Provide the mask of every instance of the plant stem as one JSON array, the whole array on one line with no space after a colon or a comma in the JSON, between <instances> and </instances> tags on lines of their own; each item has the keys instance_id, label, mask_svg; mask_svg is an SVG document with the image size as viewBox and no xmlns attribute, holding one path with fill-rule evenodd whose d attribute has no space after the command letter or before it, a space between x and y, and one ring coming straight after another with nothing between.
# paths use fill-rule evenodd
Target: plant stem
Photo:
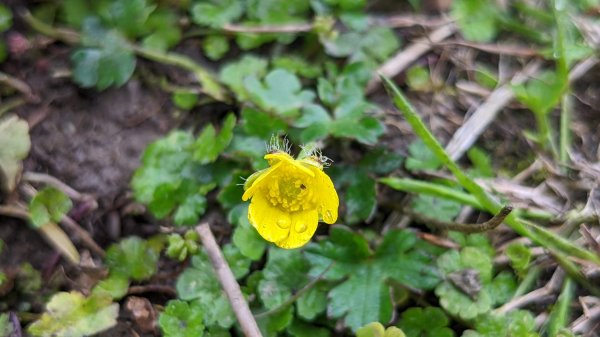
<instances>
[{"instance_id":1,"label":"plant stem","mask_svg":"<svg viewBox=\"0 0 600 337\"><path fill-rule=\"evenodd\" d=\"M535 283L541 273L541 268L538 266L532 266L529 270L516 290L512 298L514 299L523 295L529 291Z\"/></svg>"},{"instance_id":2,"label":"plant stem","mask_svg":"<svg viewBox=\"0 0 600 337\"><path fill-rule=\"evenodd\" d=\"M557 303L554 307L547 327L547 332L548 336L553 337L557 335L562 328L566 327L569 319L570 309L569 307L573 298L575 288L575 284L569 276L564 281L560 296L559 297Z\"/></svg>"},{"instance_id":3,"label":"plant stem","mask_svg":"<svg viewBox=\"0 0 600 337\"><path fill-rule=\"evenodd\" d=\"M490 213L495 214L501 209L500 203L471 178L456 164L429 130L421 119L419 115L409 102L391 80L382 75L382 80L388 92L392 97L395 104L402 113L417 135L421 138L424 143L434 154L452 173L460 184L476 198L483 207ZM526 222L512 214L505 219L506 224L520 235L529 238L535 243L552 250L556 249L600 265L600 257L593 253L572 243L566 239L559 237L554 233L529 222Z\"/></svg>"},{"instance_id":4,"label":"plant stem","mask_svg":"<svg viewBox=\"0 0 600 337\"><path fill-rule=\"evenodd\" d=\"M197 226L196 230L200 236L200 238L218 277L220 283L228 298L232 308L246 337L263 337L253 316L237 282L213 235L208 223L204 223Z\"/></svg>"}]
</instances>

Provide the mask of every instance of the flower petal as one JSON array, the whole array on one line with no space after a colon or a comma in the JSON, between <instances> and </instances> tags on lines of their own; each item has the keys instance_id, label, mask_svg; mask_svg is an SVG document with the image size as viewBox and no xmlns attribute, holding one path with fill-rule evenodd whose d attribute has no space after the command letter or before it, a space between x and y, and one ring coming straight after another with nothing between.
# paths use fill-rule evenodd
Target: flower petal
<instances>
[{"instance_id":1,"label":"flower petal","mask_svg":"<svg viewBox=\"0 0 600 337\"><path fill-rule=\"evenodd\" d=\"M318 191L317 208L319 214L325 223L331 224L335 223L338 217L339 199L337 193L330 177L320 169L314 167L310 169L315 173L316 191Z\"/></svg>"},{"instance_id":2,"label":"flower petal","mask_svg":"<svg viewBox=\"0 0 600 337\"><path fill-rule=\"evenodd\" d=\"M301 171L307 174L312 177L316 175L309 169L304 166L300 161L296 160L288 154L283 152L276 152L278 153L266 154L264 157L264 159L268 160L270 164L284 162L293 165Z\"/></svg>"},{"instance_id":3,"label":"flower petal","mask_svg":"<svg viewBox=\"0 0 600 337\"><path fill-rule=\"evenodd\" d=\"M245 201L252 197L261 184L267 176L268 176L275 172L282 164L281 162L280 162L269 168L258 172L262 172L262 174L255 178L254 177L254 181L251 184L245 191L242 197L242 200ZM249 179L251 179L254 174L249 177ZM246 188L246 184L244 187Z\"/></svg>"},{"instance_id":4,"label":"flower petal","mask_svg":"<svg viewBox=\"0 0 600 337\"><path fill-rule=\"evenodd\" d=\"M256 193L252 198L248 212L248 218L250 222L264 239L270 242L276 242L285 239L288 235L291 223L291 219L289 213L283 211L277 207L273 206L265 197L262 193Z\"/></svg>"},{"instance_id":5,"label":"flower petal","mask_svg":"<svg viewBox=\"0 0 600 337\"><path fill-rule=\"evenodd\" d=\"M310 210L304 211L290 213L291 219L291 225L289 228L288 236L274 243L281 248L290 249L301 247L306 244L313 237L318 225L318 214L317 210Z\"/></svg>"}]
</instances>

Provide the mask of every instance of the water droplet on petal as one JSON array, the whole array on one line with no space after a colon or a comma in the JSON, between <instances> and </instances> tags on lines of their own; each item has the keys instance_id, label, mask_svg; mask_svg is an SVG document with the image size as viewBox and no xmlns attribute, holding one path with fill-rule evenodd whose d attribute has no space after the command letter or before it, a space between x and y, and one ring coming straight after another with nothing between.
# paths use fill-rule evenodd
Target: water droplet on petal
<instances>
[{"instance_id":1,"label":"water droplet on petal","mask_svg":"<svg viewBox=\"0 0 600 337\"><path fill-rule=\"evenodd\" d=\"M283 218L281 218L276 222L277 226L283 229L286 229L290 227L290 222L291 222L289 218L285 217Z\"/></svg>"},{"instance_id":2,"label":"water droplet on petal","mask_svg":"<svg viewBox=\"0 0 600 337\"><path fill-rule=\"evenodd\" d=\"M295 228L296 232L301 233L302 233L307 230L307 226L303 223L299 222L300 223L296 223Z\"/></svg>"},{"instance_id":3,"label":"water droplet on petal","mask_svg":"<svg viewBox=\"0 0 600 337\"><path fill-rule=\"evenodd\" d=\"M329 221L333 221L333 217L331 212L332 211L328 210L326 212L326 219Z\"/></svg>"}]
</instances>

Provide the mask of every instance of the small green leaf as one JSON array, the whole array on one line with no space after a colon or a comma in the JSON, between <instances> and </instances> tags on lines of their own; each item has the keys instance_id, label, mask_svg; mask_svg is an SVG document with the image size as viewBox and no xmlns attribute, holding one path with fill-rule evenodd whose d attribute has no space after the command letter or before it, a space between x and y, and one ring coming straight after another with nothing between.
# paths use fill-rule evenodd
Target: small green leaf
<instances>
[{"instance_id":1,"label":"small green leaf","mask_svg":"<svg viewBox=\"0 0 600 337\"><path fill-rule=\"evenodd\" d=\"M266 248L266 242L251 225L248 221L245 214L234 231L232 239L233 243L237 246L243 255L255 261L260 259L263 255Z\"/></svg>"},{"instance_id":2,"label":"small green leaf","mask_svg":"<svg viewBox=\"0 0 600 337\"><path fill-rule=\"evenodd\" d=\"M423 142L420 138L409 145L409 156L406 161L406 168L411 171L430 170L436 170L441 167L442 163L438 159L429 149Z\"/></svg>"},{"instance_id":3,"label":"small green leaf","mask_svg":"<svg viewBox=\"0 0 600 337\"><path fill-rule=\"evenodd\" d=\"M282 331L291 324L294 317L294 312L292 307L287 308L287 309L275 314L263 317L257 320L257 322L262 333L266 337L275 337L279 336Z\"/></svg>"},{"instance_id":4,"label":"small green leaf","mask_svg":"<svg viewBox=\"0 0 600 337\"><path fill-rule=\"evenodd\" d=\"M244 129L247 134L252 136L256 136L261 138L267 140L275 133L285 133L287 129L286 123L280 119L265 112L248 107L244 107L241 113L242 115Z\"/></svg>"},{"instance_id":5,"label":"small green leaf","mask_svg":"<svg viewBox=\"0 0 600 337\"><path fill-rule=\"evenodd\" d=\"M165 311L161 313L158 320L158 324L165 337L202 337L204 333L204 311L197 305L192 304L179 300L172 300L167 303Z\"/></svg>"},{"instance_id":6,"label":"small green leaf","mask_svg":"<svg viewBox=\"0 0 600 337\"><path fill-rule=\"evenodd\" d=\"M459 213L462 207L459 203L450 200L432 197L427 195L419 194L411 201L411 207L414 212L442 221L452 221Z\"/></svg>"},{"instance_id":7,"label":"small green leaf","mask_svg":"<svg viewBox=\"0 0 600 337\"><path fill-rule=\"evenodd\" d=\"M247 275L250 269L250 265L252 261L241 253L239 249L233 244L230 243L223 246L222 250L225 258L233 273L237 280Z\"/></svg>"},{"instance_id":8,"label":"small green leaf","mask_svg":"<svg viewBox=\"0 0 600 337\"><path fill-rule=\"evenodd\" d=\"M432 85L430 74L427 68L423 66L413 66L406 72L407 79L406 79L408 86L412 89L416 91L426 91L431 89Z\"/></svg>"},{"instance_id":9,"label":"small green leaf","mask_svg":"<svg viewBox=\"0 0 600 337\"><path fill-rule=\"evenodd\" d=\"M146 241L138 237L130 237L110 246L106 253L106 264L111 272L138 281L147 279L153 275L157 270L158 256L157 252L150 247Z\"/></svg>"},{"instance_id":10,"label":"small green leaf","mask_svg":"<svg viewBox=\"0 0 600 337\"><path fill-rule=\"evenodd\" d=\"M193 108L196 104L198 101L198 94L190 92L182 91L177 91L171 97L174 104L178 107L185 110L189 110Z\"/></svg>"},{"instance_id":11,"label":"small green leaf","mask_svg":"<svg viewBox=\"0 0 600 337\"><path fill-rule=\"evenodd\" d=\"M272 62L274 68L278 68L286 70L299 76L311 79L316 78L320 76L322 72L320 65L313 63L309 62L305 59L297 56L278 56L273 59Z\"/></svg>"},{"instance_id":12,"label":"small green leaf","mask_svg":"<svg viewBox=\"0 0 600 337\"><path fill-rule=\"evenodd\" d=\"M38 228L50 222L59 222L71 209L73 205L68 196L58 189L51 187L46 187L38 192L31 200L29 204L29 210L32 224L37 228Z\"/></svg>"},{"instance_id":13,"label":"small green leaf","mask_svg":"<svg viewBox=\"0 0 600 337\"><path fill-rule=\"evenodd\" d=\"M218 1L205 0L199 1L191 7L191 15L194 23L215 28L222 28L225 24L230 23L240 18L244 11L244 2L233 0Z\"/></svg>"},{"instance_id":14,"label":"small green leaf","mask_svg":"<svg viewBox=\"0 0 600 337\"><path fill-rule=\"evenodd\" d=\"M400 155L385 148L381 147L376 148L372 149L359 161L359 166L363 167L366 171L378 174L389 174L400 167L403 161L403 157Z\"/></svg>"},{"instance_id":15,"label":"small green leaf","mask_svg":"<svg viewBox=\"0 0 600 337\"><path fill-rule=\"evenodd\" d=\"M455 18L462 33L466 39L481 42L488 42L495 38L498 32L498 21L500 10L495 4L477 0L457 0L452 3L451 16Z\"/></svg>"},{"instance_id":16,"label":"small green leaf","mask_svg":"<svg viewBox=\"0 0 600 337\"><path fill-rule=\"evenodd\" d=\"M244 82L246 78L253 75L259 78L263 77L266 73L268 64L266 60L250 55L244 55L242 58L235 62L228 64L222 68L219 74L219 79L231 89L237 96L238 100L243 101L247 100L249 97L245 88Z\"/></svg>"},{"instance_id":17,"label":"small green leaf","mask_svg":"<svg viewBox=\"0 0 600 337\"><path fill-rule=\"evenodd\" d=\"M197 224L199 219L199 216L205 212L207 204L206 196L199 194L194 194L188 196L180 205L177 209L174 214L173 220L175 225L187 225L189 226Z\"/></svg>"},{"instance_id":18,"label":"small green leaf","mask_svg":"<svg viewBox=\"0 0 600 337\"><path fill-rule=\"evenodd\" d=\"M1 314L0 315L0 336L10 336L13 332L13 327L9 320L9 314L7 313L3 313Z\"/></svg>"},{"instance_id":19,"label":"small green leaf","mask_svg":"<svg viewBox=\"0 0 600 337\"><path fill-rule=\"evenodd\" d=\"M228 40L225 36L219 35L211 35L207 37L202 41L202 48L205 55L211 60L215 61L221 59L229 50L229 44Z\"/></svg>"},{"instance_id":20,"label":"small green leaf","mask_svg":"<svg viewBox=\"0 0 600 337\"><path fill-rule=\"evenodd\" d=\"M385 332L385 328L381 323L377 322L372 322L356 330L356 337L383 337Z\"/></svg>"},{"instance_id":21,"label":"small green leaf","mask_svg":"<svg viewBox=\"0 0 600 337\"><path fill-rule=\"evenodd\" d=\"M300 81L294 74L282 69L275 69L267 74L263 82L256 75L251 75L245 78L244 85L251 101L263 110L275 113L283 117L291 117L296 116L301 108L313 101L314 97L314 92L307 90L303 90Z\"/></svg>"},{"instance_id":22,"label":"small green leaf","mask_svg":"<svg viewBox=\"0 0 600 337\"><path fill-rule=\"evenodd\" d=\"M99 90L104 90L111 86L120 86L127 82L134 72L136 64L136 59L129 45L117 30L105 30L95 18L89 18L84 21L81 44L85 47L75 50L71 57L73 64L73 78L76 83L85 88L95 87Z\"/></svg>"},{"instance_id":23,"label":"small green leaf","mask_svg":"<svg viewBox=\"0 0 600 337\"><path fill-rule=\"evenodd\" d=\"M308 324L296 319L292 324L288 327L287 332L294 337L328 337L332 334L328 329Z\"/></svg>"},{"instance_id":24,"label":"small green leaf","mask_svg":"<svg viewBox=\"0 0 600 337\"><path fill-rule=\"evenodd\" d=\"M121 275L117 273L111 275L107 278L97 283L92 292L93 295L109 295L112 299L117 300L121 299L122 297L126 295L129 287L129 282L128 278Z\"/></svg>"},{"instance_id":25,"label":"small green leaf","mask_svg":"<svg viewBox=\"0 0 600 337\"><path fill-rule=\"evenodd\" d=\"M297 311L298 316L309 321L314 319L318 315L325 311L327 307L327 293L321 289L316 285L307 292L300 297L299 297L296 305Z\"/></svg>"},{"instance_id":26,"label":"small green leaf","mask_svg":"<svg viewBox=\"0 0 600 337\"><path fill-rule=\"evenodd\" d=\"M224 121L220 132L217 134L213 126L209 125L204 128L196 141L195 140L193 158L200 163L203 164L214 162L222 151L229 145L233 137L233 131L236 121L234 114L229 114Z\"/></svg>"},{"instance_id":27,"label":"small green leaf","mask_svg":"<svg viewBox=\"0 0 600 337\"><path fill-rule=\"evenodd\" d=\"M232 326L235 321L235 317L228 301L220 286L211 264L204 250L200 250L197 254L192 257L191 264L179 277L176 282L176 288L179 298L186 301L190 301L191 305L197 306L204 314L204 326L213 326L217 325L226 329Z\"/></svg>"},{"instance_id":28,"label":"small green leaf","mask_svg":"<svg viewBox=\"0 0 600 337\"><path fill-rule=\"evenodd\" d=\"M545 71L538 75L534 78L523 84L513 86L513 90L518 100L525 105L536 114L544 115L549 113L559 102L564 92L567 88L567 83L559 76L555 72Z\"/></svg>"},{"instance_id":29,"label":"small green leaf","mask_svg":"<svg viewBox=\"0 0 600 337\"><path fill-rule=\"evenodd\" d=\"M428 307L424 308L409 308L403 312L398 326L403 330L407 337L451 337L455 336L453 330L448 327L449 320L442 309L435 307Z\"/></svg>"},{"instance_id":30,"label":"small green leaf","mask_svg":"<svg viewBox=\"0 0 600 337\"><path fill-rule=\"evenodd\" d=\"M13 16L11 10L6 6L2 4L0 4L0 33L1 33L11 28L12 24L12 20Z\"/></svg>"},{"instance_id":31,"label":"small green leaf","mask_svg":"<svg viewBox=\"0 0 600 337\"><path fill-rule=\"evenodd\" d=\"M46 311L39 319L29 326L28 331L31 335L42 337L60 336L71 337L92 335L105 330L115 325L119 310L119 304L113 303L110 296L93 295L89 297L85 297L79 292L73 291L71 292L59 292L52 296L46 307Z\"/></svg>"},{"instance_id":32,"label":"small green leaf","mask_svg":"<svg viewBox=\"0 0 600 337\"><path fill-rule=\"evenodd\" d=\"M17 180L21 173L22 167L22 160L27 157L31 146L28 123L14 115L0 119L0 190L4 190L8 192L12 191L16 186Z\"/></svg>"},{"instance_id":33,"label":"small green leaf","mask_svg":"<svg viewBox=\"0 0 600 337\"><path fill-rule=\"evenodd\" d=\"M524 275L528 268L532 257L531 251L528 247L521 243L511 243L507 248L505 252L507 257L508 257L512 267L521 275Z\"/></svg>"},{"instance_id":34,"label":"small green leaf","mask_svg":"<svg viewBox=\"0 0 600 337\"><path fill-rule=\"evenodd\" d=\"M345 194L346 210L346 221L351 224L356 223L360 221L369 219L375 211L377 201L376 200L376 182L371 178L365 172L357 170L353 181L348 188Z\"/></svg>"}]
</instances>

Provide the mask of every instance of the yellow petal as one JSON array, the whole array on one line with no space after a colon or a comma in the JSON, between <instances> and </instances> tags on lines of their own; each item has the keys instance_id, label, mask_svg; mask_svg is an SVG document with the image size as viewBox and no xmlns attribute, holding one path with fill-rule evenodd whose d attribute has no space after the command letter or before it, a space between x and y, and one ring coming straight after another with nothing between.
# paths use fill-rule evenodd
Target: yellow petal
<instances>
[{"instance_id":1,"label":"yellow petal","mask_svg":"<svg viewBox=\"0 0 600 337\"><path fill-rule=\"evenodd\" d=\"M276 242L285 239L288 235L291 224L291 219L288 213L283 211L277 207L274 207L265 197L262 193L256 193L252 198L248 212L248 218L250 222L264 239L270 242Z\"/></svg>"},{"instance_id":2,"label":"yellow petal","mask_svg":"<svg viewBox=\"0 0 600 337\"><path fill-rule=\"evenodd\" d=\"M264 157L264 159L268 160L271 165L274 163L284 162L293 165L301 171L307 174L312 177L316 175L309 169L304 166L301 162L296 160L288 154L284 152L276 152L278 153L266 154Z\"/></svg>"},{"instance_id":3,"label":"yellow petal","mask_svg":"<svg viewBox=\"0 0 600 337\"><path fill-rule=\"evenodd\" d=\"M283 164L280 162L269 168L258 172L263 172L262 175L258 176L259 177L254 178L254 182L247 188L242 197L242 200L245 201L252 197L256 191L260 186L264 179L276 171ZM253 177L255 175L254 174L249 177L249 179ZM246 188L246 184L244 187Z\"/></svg>"},{"instance_id":4,"label":"yellow petal","mask_svg":"<svg viewBox=\"0 0 600 337\"><path fill-rule=\"evenodd\" d=\"M330 177L320 169L314 167L310 169L315 173L315 180L316 184L315 191L318 191L317 208L320 215L324 222L331 224L335 223L338 217L339 199L337 193Z\"/></svg>"},{"instance_id":5,"label":"yellow petal","mask_svg":"<svg viewBox=\"0 0 600 337\"><path fill-rule=\"evenodd\" d=\"M282 248L288 249L292 249L300 247L306 244L312 237L317 229L318 221L318 214L317 210L310 210L304 211L290 213L291 221L291 226L289 227L288 236L281 240L275 242L276 245Z\"/></svg>"}]
</instances>

